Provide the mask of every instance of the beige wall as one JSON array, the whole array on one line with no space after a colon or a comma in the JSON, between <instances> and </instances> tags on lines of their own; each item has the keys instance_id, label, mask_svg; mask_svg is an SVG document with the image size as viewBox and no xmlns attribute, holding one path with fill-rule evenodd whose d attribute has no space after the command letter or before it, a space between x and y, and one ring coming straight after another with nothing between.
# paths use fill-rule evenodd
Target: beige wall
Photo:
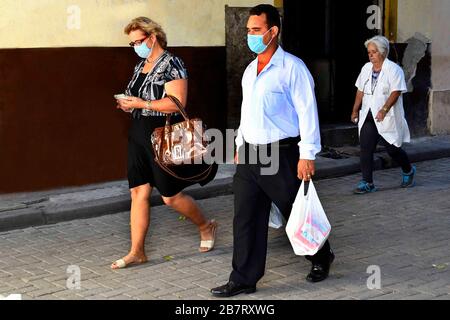
<instances>
[{"instance_id":1,"label":"beige wall","mask_svg":"<svg viewBox=\"0 0 450 320\"><path fill-rule=\"evenodd\" d=\"M432 19L431 10L434 4L435 0L398 0L398 18L397 41L400 42L405 42L409 38L413 36L416 32L420 32L428 38L431 39L432 33Z\"/></svg>"},{"instance_id":2,"label":"beige wall","mask_svg":"<svg viewBox=\"0 0 450 320\"><path fill-rule=\"evenodd\" d=\"M428 126L430 133L438 135L443 134L450 134L450 90L443 91L431 90L430 94L429 107L429 111Z\"/></svg>"},{"instance_id":3,"label":"beige wall","mask_svg":"<svg viewBox=\"0 0 450 320\"><path fill-rule=\"evenodd\" d=\"M429 129L432 134L450 134L450 23L448 18L450 17L450 1L446 0L433 0L432 17L432 37L433 41L432 46L432 90L430 94L429 119Z\"/></svg>"},{"instance_id":4,"label":"beige wall","mask_svg":"<svg viewBox=\"0 0 450 320\"><path fill-rule=\"evenodd\" d=\"M450 90L450 23L449 19L450 15L450 1L446 0L433 0L432 17L433 15L432 32L433 41L432 46L432 81L434 90Z\"/></svg>"},{"instance_id":5,"label":"beige wall","mask_svg":"<svg viewBox=\"0 0 450 320\"><path fill-rule=\"evenodd\" d=\"M450 90L450 0L398 0L398 42L404 42L418 31L431 40L432 44L432 76L433 90Z\"/></svg>"},{"instance_id":6,"label":"beige wall","mask_svg":"<svg viewBox=\"0 0 450 320\"><path fill-rule=\"evenodd\" d=\"M0 48L25 48L46 47L123 46L127 43L127 39L123 32L123 27L134 17L143 15L148 16L161 24L167 33L170 46L225 46L225 5L244 7L250 7L260 3L278 4L280 1L240 0L0 0Z\"/></svg>"},{"instance_id":7,"label":"beige wall","mask_svg":"<svg viewBox=\"0 0 450 320\"><path fill-rule=\"evenodd\" d=\"M431 52L432 58L432 86L429 97L429 112L428 125L429 129L432 134L450 134L450 22L448 18L450 17L450 0L398 0L398 42L404 42L418 31L431 40L432 46Z\"/></svg>"}]
</instances>

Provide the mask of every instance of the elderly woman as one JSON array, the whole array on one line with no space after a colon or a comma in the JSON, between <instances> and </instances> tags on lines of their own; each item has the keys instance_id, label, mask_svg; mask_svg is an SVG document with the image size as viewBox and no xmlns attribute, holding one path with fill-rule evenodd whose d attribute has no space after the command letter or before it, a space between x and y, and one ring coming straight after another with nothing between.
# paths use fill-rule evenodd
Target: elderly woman
<instances>
[{"instance_id":1,"label":"elderly woman","mask_svg":"<svg viewBox=\"0 0 450 320\"><path fill-rule=\"evenodd\" d=\"M118 107L124 111L132 113L132 118L128 141L128 179L131 196L131 248L129 254L110 265L114 269L123 268L129 265L146 262L147 258L144 248L145 240L149 225L149 199L153 188L157 188L162 196L164 203L188 218L198 227L201 240L199 251L206 252L213 249L217 224L214 220L207 221L195 201L180 191L194 183L177 179L166 173L155 163L150 138L151 134L155 128L164 126L167 113L171 114L171 122L176 123L184 120L180 114L176 112L178 107L166 96L166 92L179 99L184 106L187 99L187 72L181 59L168 52L166 35L159 24L146 17L140 17L131 21L124 29L130 40L130 44L141 59L134 69L134 73L126 90L126 98L117 100ZM214 178L215 170L201 182L202 186Z\"/></svg>"},{"instance_id":2,"label":"elderly woman","mask_svg":"<svg viewBox=\"0 0 450 320\"><path fill-rule=\"evenodd\" d=\"M389 49L389 42L384 36L376 36L365 43L370 61L363 68L356 82L357 91L351 119L354 123L358 123L361 151L360 156L362 175L363 180L358 185L353 193L362 194L373 192L377 190L373 182L373 155L379 141L385 146L388 153L402 168L402 180L401 187L405 188L414 186L414 176L417 169L411 165L407 154L401 147L403 142L410 142L410 136L409 129L405 118L403 106L402 93L406 92L406 85L403 70L396 64L388 59Z\"/></svg>"}]
</instances>

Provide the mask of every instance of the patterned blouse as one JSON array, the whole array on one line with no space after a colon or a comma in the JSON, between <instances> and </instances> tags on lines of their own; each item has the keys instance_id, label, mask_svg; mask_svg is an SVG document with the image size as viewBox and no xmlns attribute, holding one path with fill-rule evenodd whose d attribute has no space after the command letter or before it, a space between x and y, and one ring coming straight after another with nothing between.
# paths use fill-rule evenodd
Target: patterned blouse
<instances>
[{"instance_id":1,"label":"patterned blouse","mask_svg":"<svg viewBox=\"0 0 450 320\"><path fill-rule=\"evenodd\" d=\"M182 79L188 79L187 71L182 60L165 50L164 53L158 58L152 71L148 73L138 91L139 93L138 97L145 100L158 100L163 98L166 94L164 84L173 80ZM125 92L128 95L132 96L131 89L135 84L145 64L145 59L142 59L136 66L131 80L129 83ZM133 117L146 116L166 116L167 114L151 110L144 109L138 110L137 109L133 111Z\"/></svg>"},{"instance_id":2,"label":"patterned blouse","mask_svg":"<svg viewBox=\"0 0 450 320\"><path fill-rule=\"evenodd\" d=\"M379 76L381 71L375 72L374 70L372 73L372 93L374 92L377 85L378 79Z\"/></svg>"}]
</instances>

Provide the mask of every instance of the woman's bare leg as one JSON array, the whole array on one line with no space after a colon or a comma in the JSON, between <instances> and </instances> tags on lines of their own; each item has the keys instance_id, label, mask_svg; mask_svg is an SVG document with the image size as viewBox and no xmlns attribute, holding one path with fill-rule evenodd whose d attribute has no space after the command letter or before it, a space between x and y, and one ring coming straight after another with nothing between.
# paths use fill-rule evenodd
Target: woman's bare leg
<instances>
[{"instance_id":1,"label":"woman's bare leg","mask_svg":"<svg viewBox=\"0 0 450 320\"><path fill-rule=\"evenodd\" d=\"M149 200L152 188L149 184L146 184L130 189L131 195L131 209L130 214L131 236L131 247L130 252L126 256L122 258L125 262L125 264L146 262L147 258L145 254L145 240L149 226L150 216L150 205ZM115 262L110 266L115 269L119 268Z\"/></svg>"},{"instance_id":2,"label":"woman's bare leg","mask_svg":"<svg viewBox=\"0 0 450 320\"><path fill-rule=\"evenodd\" d=\"M211 221L206 220L201 210L193 198L181 192L176 195L171 197L162 197L165 204L171 207L193 222L199 229L201 240L213 240L213 226L211 225ZM200 248L201 252L208 251L208 248Z\"/></svg>"}]
</instances>

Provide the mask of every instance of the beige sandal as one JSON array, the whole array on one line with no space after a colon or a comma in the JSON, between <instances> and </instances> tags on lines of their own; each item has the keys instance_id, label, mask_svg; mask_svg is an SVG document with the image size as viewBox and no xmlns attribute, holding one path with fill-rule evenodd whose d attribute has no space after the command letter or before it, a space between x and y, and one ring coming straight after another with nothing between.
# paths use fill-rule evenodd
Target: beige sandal
<instances>
[{"instance_id":1,"label":"beige sandal","mask_svg":"<svg viewBox=\"0 0 450 320\"><path fill-rule=\"evenodd\" d=\"M127 267L133 265L141 264L147 262L148 260L147 258L141 259L137 261L134 261L127 264L123 258L117 260L111 265L111 269L115 270L116 269L122 269ZM113 265L117 266L115 269L113 266Z\"/></svg>"},{"instance_id":2,"label":"beige sandal","mask_svg":"<svg viewBox=\"0 0 450 320\"><path fill-rule=\"evenodd\" d=\"M203 253L211 251L214 247L215 242L216 232L218 226L216 221L211 219L210 224L212 231L212 239L210 240L202 240L200 243L200 245L199 252ZM206 248L206 250L202 250L202 248Z\"/></svg>"}]
</instances>

